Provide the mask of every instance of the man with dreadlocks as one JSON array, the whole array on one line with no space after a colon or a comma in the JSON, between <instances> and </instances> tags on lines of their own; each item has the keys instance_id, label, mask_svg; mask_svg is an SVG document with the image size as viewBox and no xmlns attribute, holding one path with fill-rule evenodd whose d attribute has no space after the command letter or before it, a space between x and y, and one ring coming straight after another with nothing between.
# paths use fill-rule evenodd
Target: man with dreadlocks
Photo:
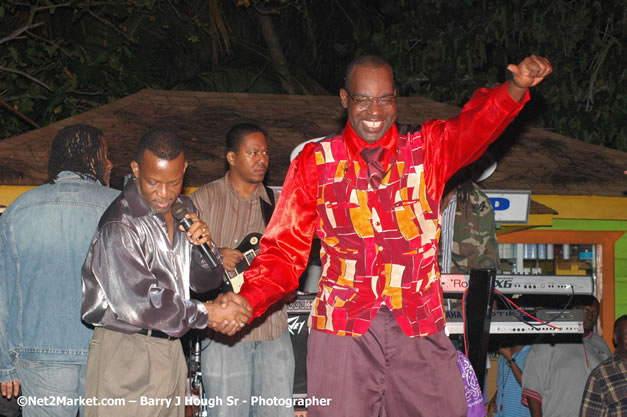
<instances>
[{"instance_id":1,"label":"man with dreadlocks","mask_svg":"<svg viewBox=\"0 0 627 417\"><path fill-rule=\"evenodd\" d=\"M72 125L61 130L53 141L49 158L47 183L22 195L9 206L0 218L0 378L1 394L8 398L18 395L21 386L22 394L29 398L66 398L65 404L27 405L23 406L23 416L76 416L80 397L84 395L85 370L92 330L80 321L80 310L82 294L81 269L100 217L119 192L108 188L112 162L107 158L108 146L100 130L86 125Z\"/></svg>"}]
</instances>

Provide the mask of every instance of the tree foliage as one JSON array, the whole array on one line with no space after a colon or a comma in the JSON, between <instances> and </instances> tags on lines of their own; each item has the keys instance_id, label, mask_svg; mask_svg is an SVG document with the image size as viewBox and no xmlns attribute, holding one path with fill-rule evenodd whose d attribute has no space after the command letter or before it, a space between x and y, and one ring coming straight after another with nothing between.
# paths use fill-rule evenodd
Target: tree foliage
<instances>
[{"instance_id":1,"label":"tree foliage","mask_svg":"<svg viewBox=\"0 0 627 417\"><path fill-rule=\"evenodd\" d=\"M9 0L0 7L3 36L0 42L2 49L0 56L0 88L3 100L11 103L16 110L27 115L43 126L77 112L85 111L127 93L137 87L138 79L130 75L132 56L130 46L138 43L133 34L135 26L141 22L125 16L127 11L139 11L141 6L129 6L124 2L35 2L29 3ZM6 111L2 113L2 134L11 133L33 127L25 126L21 119Z\"/></svg>"},{"instance_id":2,"label":"tree foliage","mask_svg":"<svg viewBox=\"0 0 627 417\"><path fill-rule=\"evenodd\" d=\"M0 96L14 111L4 108L0 113L0 137L7 137L33 128L17 111L42 126L126 96L146 87L169 89L178 88L192 88L228 91L278 91L281 86L271 80L255 80L257 62L249 66L246 58L241 60L238 66L231 65L226 58L232 53L220 0L105 0L6 0L0 7L0 48Z\"/></svg>"},{"instance_id":3,"label":"tree foliage","mask_svg":"<svg viewBox=\"0 0 627 417\"><path fill-rule=\"evenodd\" d=\"M315 94L335 94L343 82L344 67L356 54L375 53L385 56L395 67L397 84L402 95L422 95L461 106L477 87L494 85L505 80L507 63L517 63L531 52L551 58L555 73L534 91L534 124L590 142L627 150L624 116L626 71L622 65L626 11L621 1L512 0L507 2L492 0L263 0L4 0L0 8L0 98L15 110L0 109L0 137L7 137L34 128L14 111L18 111L42 126L147 88Z\"/></svg>"},{"instance_id":4,"label":"tree foliage","mask_svg":"<svg viewBox=\"0 0 627 417\"><path fill-rule=\"evenodd\" d=\"M372 34L370 42L375 51L388 57L396 69L401 93L423 95L460 105L466 102L476 87L504 82L508 63L517 63L530 53L550 57L555 73L531 93L536 97L535 124L589 142L627 150L624 112L626 101L624 54L624 40L626 9L621 1L514 0L506 2L491 0L476 0L449 2L438 0L403 0L385 3L384 12L391 20L405 12L406 18L386 25L384 31Z\"/></svg>"}]
</instances>

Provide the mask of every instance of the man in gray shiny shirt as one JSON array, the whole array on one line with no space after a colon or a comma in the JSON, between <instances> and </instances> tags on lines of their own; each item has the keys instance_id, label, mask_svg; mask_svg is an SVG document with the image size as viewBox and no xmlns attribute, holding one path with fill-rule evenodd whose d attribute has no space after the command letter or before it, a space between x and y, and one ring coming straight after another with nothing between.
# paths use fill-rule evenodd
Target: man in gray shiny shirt
<instances>
[{"instance_id":1,"label":"man in gray shiny shirt","mask_svg":"<svg viewBox=\"0 0 627 417\"><path fill-rule=\"evenodd\" d=\"M210 326L223 333L234 334L250 316L250 310L233 303L204 302L189 299L189 287L199 294L216 288L222 280L224 269L220 266L213 270L194 247L209 242L209 232L206 224L200 220L190 199L180 194L187 163L184 156L182 139L172 132L154 129L141 139L136 159L130 164L135 178L129 181L123 192L109 207L101 219L82 271L83 287L82 318L96 327L89 351L86 384L86 398L96 398L96 403L86 406L86 416L184 416L186 365L179 338L190 329ZM177 229L171 209L176 200L186 205L192 225L185 234L181 225ZM119 405L111 406L102 402L106 398L122 400Z\"/></svg>"}]
</instances>

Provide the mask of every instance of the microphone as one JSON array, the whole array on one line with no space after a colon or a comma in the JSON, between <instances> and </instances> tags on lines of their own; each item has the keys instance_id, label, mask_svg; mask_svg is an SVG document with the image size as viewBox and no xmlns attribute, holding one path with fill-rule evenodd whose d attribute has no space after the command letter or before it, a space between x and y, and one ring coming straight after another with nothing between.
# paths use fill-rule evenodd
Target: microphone
<instances>
[{"instance_id":1,"label":"microphone","mask_svg":"<svg viewBox=\"0 0 627 417\"><path fill-rule=\"evenodd\" d=\"M172 213L173 217L183 225L185 232L189 230L193 222L188 218L184 218L188 211L187 207L181 202L178 201L173 204L172 209ZM218 261L212 250L207 243L199 245L195 245L201 252L202 254L208 262L211 269L216 269L219 265Z\"/></svg>"}]
</instances>

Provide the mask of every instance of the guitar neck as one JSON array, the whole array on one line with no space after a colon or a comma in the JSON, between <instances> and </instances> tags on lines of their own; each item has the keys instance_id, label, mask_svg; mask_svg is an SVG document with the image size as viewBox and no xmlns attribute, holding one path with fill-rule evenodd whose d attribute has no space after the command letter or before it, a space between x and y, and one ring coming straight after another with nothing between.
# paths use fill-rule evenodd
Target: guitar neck
<instances>
[{"instance_id":1,"label":"guitar neck","mask_svg":"<svg viewBox=\"0 0 627 417\"><path fill-rule=\"evenodd\" d=\"M246 271L252 262L259 253L259 249L254 250L250 250L245 253L243 258L236 266L234 270L227 273L231 279L232 278L241 274Z\"/></svg>"}]
</instances>

